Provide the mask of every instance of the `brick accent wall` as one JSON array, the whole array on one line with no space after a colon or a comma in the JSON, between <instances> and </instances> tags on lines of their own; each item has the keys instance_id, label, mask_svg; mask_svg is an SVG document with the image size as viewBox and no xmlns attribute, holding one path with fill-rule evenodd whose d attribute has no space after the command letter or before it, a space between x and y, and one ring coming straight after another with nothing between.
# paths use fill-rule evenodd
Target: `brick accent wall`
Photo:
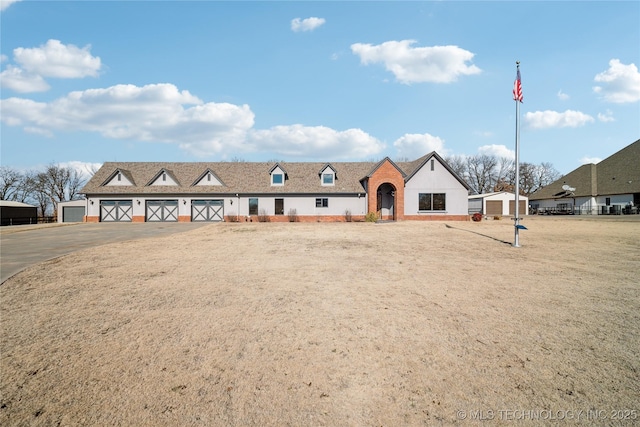
<instances>
[{"instance_id":1,"label":"brick accent wall","mask_svg":"<svg viewBox=\"0 0 640 427\"><path fill-rule=\"evenodd\" d=\"M406 220L419 221L470 221L471 216L467 215L407 215L403 218Z\"/></svg>"},{"instance_id":2,"label":"brick accent wall","mask_svg":"<svg viewBox=\"0 0 640 427\"><path fill-rule=\"evenodd\" d=\"M178 222L191 222L191 217L189 216L178 216Z\"/></svg>"},{"instance_id":3,"label":"brick accent wall","mask_svg":"<svg viewBox=\"0 0 640 427\"><path fill-rule=\"evenodd\" d=\"M392 163L387 160L376 170L372 176L368 178L368 212L377 212L377 191L381 184L388 183L395 187L394 206L395 220L404 220L404 179L401 173Z\"/></svg>"},{"instance_id":4,"label":"brick accent wall","mask_svg":"<svg viewBox=\"0 0 640 427\"><path fill-rule=\"evenodd\" d=\"M347 222L345 215L327 215L323 216L309 215L300 216L300 214L295 222L302 222L306 223L317 222ZM225 216L225 222L260 222L257 216L241 216L238 221L236 216ZM271 216L267 216L268 221L264 222L276 222L280 223L285 222L292 222L288 215L273 215ZM365 220L364 215L352 215L352 222L361 222Z\"/></svg>"},{"instance_id":5,"label":"brick accent wall","mask_svg":"<svg viewBox=\"0 0 640 427\"><path fill-rule=\"evenodd\" d=\"M84 222L91 223L98 223L99 221L99 216L84 216Z\"/></svg>"},{"instance_id":6,"label":"brick accent wall","mask_svg":"<svg viewBox=\"0 0 640 427\"><path fill-rule=\"evenodd\" d=\"M138 223L143 222L145 222L145 216L132 216L132 222Z\"/></svg>"}]
</instances>

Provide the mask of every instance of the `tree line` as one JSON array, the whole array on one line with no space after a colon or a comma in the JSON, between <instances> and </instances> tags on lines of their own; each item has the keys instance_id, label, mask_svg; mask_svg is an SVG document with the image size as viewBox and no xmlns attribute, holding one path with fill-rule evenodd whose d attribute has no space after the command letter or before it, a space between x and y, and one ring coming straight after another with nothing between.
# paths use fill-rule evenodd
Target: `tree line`
<instances>
[{"instance_id":1,"label":"tree line","mask_svg":"<svg viewBox=\"0 0 640 427\"><path fill-rule=\"evenodd\" d=\"M481 194L502 191L515 192L515 177L516 173L515 160L508 158L482 154L471 156L451 156L444 159L449 165L460 177L464 179L471 188L473 194ZM544 162L538 165L530 163L520 163L519 174L519 187L521 195L527 196L560 178L562 174L554 168L551 163Z\"/></svg>"},{"instance_id":2,"label":"tree line","mask_svg":"<svg viewBox=\"0 0 640 427\"><path fill-rule=\"evenodd\" d=\"M27 203L38 207L38 216L56 216L58 202L82 199L79 193L87 180L74 168L51 164L42 171L30 171L22 172L10 167L0 166L0 200L6 200Z\"/></svg>"}]
</instances>

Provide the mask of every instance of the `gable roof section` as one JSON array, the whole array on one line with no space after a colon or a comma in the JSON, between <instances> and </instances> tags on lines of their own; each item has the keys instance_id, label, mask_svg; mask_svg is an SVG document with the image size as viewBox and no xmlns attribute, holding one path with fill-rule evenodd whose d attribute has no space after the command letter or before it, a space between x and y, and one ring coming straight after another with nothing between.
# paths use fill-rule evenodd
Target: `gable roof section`
<instances>
[{"instance_id":1,"label":"gable roof section","mask_svg":"<svg viewBox=\"0 0 640 427\"><path fill-rule=\"evenodd\" d=\"M215 186L224 185L223 181L209 168L206 168L204 172L191 184L192 186L201 185L206 185ZM208 174L211 174L217 182L211 184L205 183L207 184L201 184L201 183Z\"/></svg>"},{"instance_id":2,"label":"gable roof section","mask_svg":"<svg viewBox=\"0 0 640 427\"><path fill-rule=\"evenodd\" d=\"M337 178L337 172L335 168L329 163L325 163L320 169L318 172L318 175L320 175L328 168L329 168L333 171Z\"/></svg>"},{"instance_id":3,"label":"gable roof section","mask_svg":"<svg viewBox=\"0 0 640 427\"><path fill-rule=\"evenodd\" d=\"M403 178L406 176L406 173L394 162L388 157L385 157L385 158L378 162L362 179L363 180L367 179L374 175L377 170L386 162L388 162L395 168L399 171Z\"/></svg>"},{"instance_id":4,"label":"gable roof section","mask_svg":"<svg viewBox=\"0 0 640 427\"><path fill-rule=\"evenodd\" d=\"M123 186L134 185L135 185L135 183L129 171L123 169L117 168L105 179L105 181L100 185L104 186L109 184L119 173L121 174L128 180L129 184L122 184Z\"/></svg>"},{"instance_id":5,"label":"gable roof section","mask_svg":"<svg viewBox=\"0 0 640 427\"><path fill-rule=\"evenodd\" d=\"M180 186L180 181L176 178L172 172L164 167L163 168L153 176L153 178L145 185L148 186L156 185L169 186L174 186L174 184L168 184L164 185L160 184L156 184L157 180L159 179L161 175L166 174L168 175L175 184L176 186Z\"/></svg>"},{"instance_id":6,"label":"gable roof section","mask_svg":"<svg viewBox=\"0 0 640 427\"><path fill-rule=\"evenodd\" d=\"M434 157L439 163L445 167L445 169L469 191L471 188L448 164L445 160L434 151L412 162L407 163L407 167L410 172L405 178L405 182L407 182L426 164Z\"/></svg>"}]
</instances>

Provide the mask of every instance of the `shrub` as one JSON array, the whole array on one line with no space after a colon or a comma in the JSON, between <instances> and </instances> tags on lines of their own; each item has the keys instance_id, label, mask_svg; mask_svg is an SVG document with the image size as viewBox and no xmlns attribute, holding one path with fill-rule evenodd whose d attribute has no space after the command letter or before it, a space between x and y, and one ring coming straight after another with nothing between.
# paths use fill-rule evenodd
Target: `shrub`
<instances>
[{"instance_id":1,"label":"shrub","mask_svg":"<svg viewBox=\"0 0 640 427\"><path fill-rule=\"evenodd\" d=\"M260 209L258 216L258 221L261 222L270 222L270 219L268 215L267 214L265 209Z\"/></svg>"},{"instance_id":2,"label":"shrub","mask_svg":"<svg viewBox=\"0 0 640 427\"><path fill-rule=\"evenodd\" d=\"M289 223L290 222L298 222L299 220L297 213L297 210L293 208L291 208L288 212Z\"/></svg>"},{"instance_id":3,"label":"shrub","mask_svg":"<svg viewBox=\"0 0 640 427\"><path fill-rule=\"evenodd\" d=\"M366 222L377 222L378 218L378 217L377 213L373 212L370 212L366 214L365 219Z\"/></svg>"},{"instance_id":4,"label":"shrub","mask_svg":"<svg viewBox=\"0 0 640 427\"><path fill-rule=\"evenodd\" d=\"M346 223L347 222L352 222L352 214L350 210L348 209L346 209L344 214Z\"/></svg>"}]
</instances>

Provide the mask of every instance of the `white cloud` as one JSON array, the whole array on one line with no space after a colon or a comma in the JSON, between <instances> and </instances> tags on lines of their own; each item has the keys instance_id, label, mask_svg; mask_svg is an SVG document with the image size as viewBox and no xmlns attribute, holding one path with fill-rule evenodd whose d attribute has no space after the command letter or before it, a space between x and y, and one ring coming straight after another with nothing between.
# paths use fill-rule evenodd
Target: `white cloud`
<instances>
[{"instance_id":1,"label":"white cloud","mask_svg":"<svg viewBox=\"0 0 640 427\"><path fill-rule=\"evenodd\" d=\"M615 119L611 110L608 110L604 113L598 113L597 118L598 116L598 120L602 122L611 122L615 121Z\"/></svg>"},{"instance_id":2,"label":"white cloud","mask_svg":"<svg viewBox=\"0 0 640 427\"><path fill-rule=\"evenodd\" d=\"M63 45L59 40L49 39L46 44L36 48L17 48L13 51L15 61L20 64L22 68L29 72L37 74L44 77L67 78L80 78L88 76L96 77L101 67L101 61L99 57L95 57L90 54L90 46L88 45L83 48L79 48L73 44Z\"/></svg>"},{"instance_id":3,"label":"white cloud","mask_svg":"<svg viewBox=\"0 0 640 427\"><path fill-rule=\"evenodd\" d=\"M485 155L498 157L503 158L515 159L515 151L510 149L503 145L490 144L492 145L485 145L478 148L478 153Z\"/></svg>"},{"instance_id":4,"label":"white cloud","mask_svg":"<svg viewBox=\"0 0 640 427\"><path fill-rule=\"evenodd\" d=\"M159 142L178 143L186 140L203 143L210 143L238 133L242 134L253 125L253 114L247 105L237 106L230 104L204 103L187 91L179 91L173 84L159 84L140 87L132 85L119 85L103 89L92 89L80 92L71 92L67 96L47 103L18 98L8 98L0 101L0 109L3 121L12 126L23 126L50 132L63 131L67 132L80 131L96 132L108 138Z\"/></svg>"},{"instance_id":5,"label":"white cloud","mask_svg":"<svg viewBox=\"0 0 640 427\"><path fill-rule=\"evenodd\" d=\"M350 129L343 131L339 131L323 126L304 126L300 124L285 126L278 126L265 130L254 130L249 133L248 140L252 150L273 151L279 154L292 157L316 157L324 159L347 159L362 158L377 154L385 148L383 143L360 129Z\"/></svg>"},{"instance_id":6,"label":"white cloud","mask_svg":"<svg viewBox=\"0 0 640 427\"><path fill-rule=\"evenodd\" d=\"M562 90L559 90L557 94L558 99L563 100L568 100L570 98L568 94L562 92Z\"/></svg>"},{"instance_id":7,"label":"white cloud","mask_svg":"<svg viewBox=\"0 0 640 427\"><path fill-rule=\"evenodd\" d=\"M404 40L400 41L388 41L378 45L356 43L351 45L352 52L359 56L362 64L383 63L388 71L392 72L398 81L405 84L425 82L440 83L449 83L457 80L458 76L478 74L482 71L475 65L466 65L473 59L474 54L457 46L447 46L413 47L415 40Z\"/></svg>"},{"instance_id":8,"label":"white cloud","mask_svg":"<svg viewBox=\"0 0 640 427\"><path fill-rule=\"evenodd\" d=\"M599 163L602 159L597 157L589 157L585 156L580 159L581 164L591 164L591 163L595 164Z\"/></svg>"},{"instance_id":9,"label":"white cloud","mask_svg":"<svg viewBox=\"0 0 640 427\"><path fill-rule=\"evenodd\" d=\"M21 1L22 0L0 0L0 11L3 11L7 9L11 4Z\"/></svg>"},{"instance_id":10,"label":"white cloud","mask_svg":"<svg viewBox=\"0 0 640 427\"><path fill-rule=\"evenodd\" d=\"M296 18L291 21L291 27L292 31L297 32L301 32L312 31L319 27L325 23L325 19L323 18L311 17L306 19Z\"/></svg>"},{"instance_id":11,"label":"white cloud","mask_svg":"<svg viewBox=\"0 0 640 427\"><path fill-rule=\"evenodd\" d=\"M396 140L393 144L397 151L399 157L404 158L414 159L424 155L432 151L436 151L440 155L444 156L448 154L448 150L444 149L444 140L438 137L426 133L424 134L406 134Z\"/></svg>"},{"instance_id":12,"label":"white cloud","mask_svg":"<svg viewBox=\"0 0 640 427\"><path fill-rule=\"evenodd\" d=\"M47 103L16 97L0 100L0 119L9 126L22 126L25 131L50 136L57 132L95 132L106 138L169 143L201 156L220 155L267 151L286 156L330 159L365 158L378 153L385 148L383 143L359 129L337 131L323 126L311 127L301 125L279 126L266 130L253 130L254 114L248 105L235 105L227 103L205 103L187 91L180 91L173 84L156 84L139 87L132 85L119 85L106 88L72 92L66 96Z\"/></svg>"},{"instance_id":13,"label":"white cloud","mask_svg":"<svg viewBox=\"0 0 640 427\"><path fill-rule=\"evenodd\" d=\"M0 80L2 88L6 88L19 93L26 93L47 91L50 87L40 75L30 73L16 67L9 65L5 70L0 73Z\"/></svg>"},{"instance_id":14,"label":"white cloud","mask_svg":"<svg viewBox=\"0 0 640 427\"><path fill-rule=\"evenodd\" d=\"M632 63L628 65L623 64L617 59L613 59L609 61L609 69L595 76L594 81L599 83L603 83L603 86L594 86L593 90L604 98L605 101L616 103L625 103L636 102L640 100L640 73L636 65Z\"/></svg>"},{"instance_id":15,"label":"white cloud","mask_svg":"<svg viewBox=\"0 0 640 427\"><path fill-rule=\"evenodd\" d=\"M8 57L4 54L0 54L0 62L4 62L8 60Z\"/></svg>"},{"instance_id":16,"label":"white cloud","mask_svg":"<svg viewBox=\"0 0 640 427\"><path fill-rule=\"evenodd\" d=\"M102 163L97 163L77 161L70 161L68 162L63 162L58 164L58 167L69 168L78 172L80 176L84 179L89 179L102 165Z\"/></svg>"},{"instance_id":17,"label":"white cloud","mask_svg":"<svg viewBox=\"0 0 640 427\"><path fill-rule=\"evenodd\" d=\"M594 118L588 115L578 111L568 110L561 112L547 110L543 111L529 112L524 115L524 119L530 128L535 129L559 128L570 127L579 127L594 121Z\"/></svg>"},{"instance_id":18,"label":"white cloud","mask_svg":"<svg viewBox=\"0 0 640 427\"><path fill-rule=\"evenodd\" d=\"M81 49L73 45L63 45L60 41L51 39L46 44L36 48L17 48L13 50L14 60L19 66L9 65L0 75L0 80L2 87L21 93L40 92L48 90L50 87L44 79L45 77L64 78L81 78L89 76L96 77L101 67L101 61L99 57L95 57L90 54L90 45ZM7 57L3 56L3 63Z\"/></svg>"}]
</instances>

